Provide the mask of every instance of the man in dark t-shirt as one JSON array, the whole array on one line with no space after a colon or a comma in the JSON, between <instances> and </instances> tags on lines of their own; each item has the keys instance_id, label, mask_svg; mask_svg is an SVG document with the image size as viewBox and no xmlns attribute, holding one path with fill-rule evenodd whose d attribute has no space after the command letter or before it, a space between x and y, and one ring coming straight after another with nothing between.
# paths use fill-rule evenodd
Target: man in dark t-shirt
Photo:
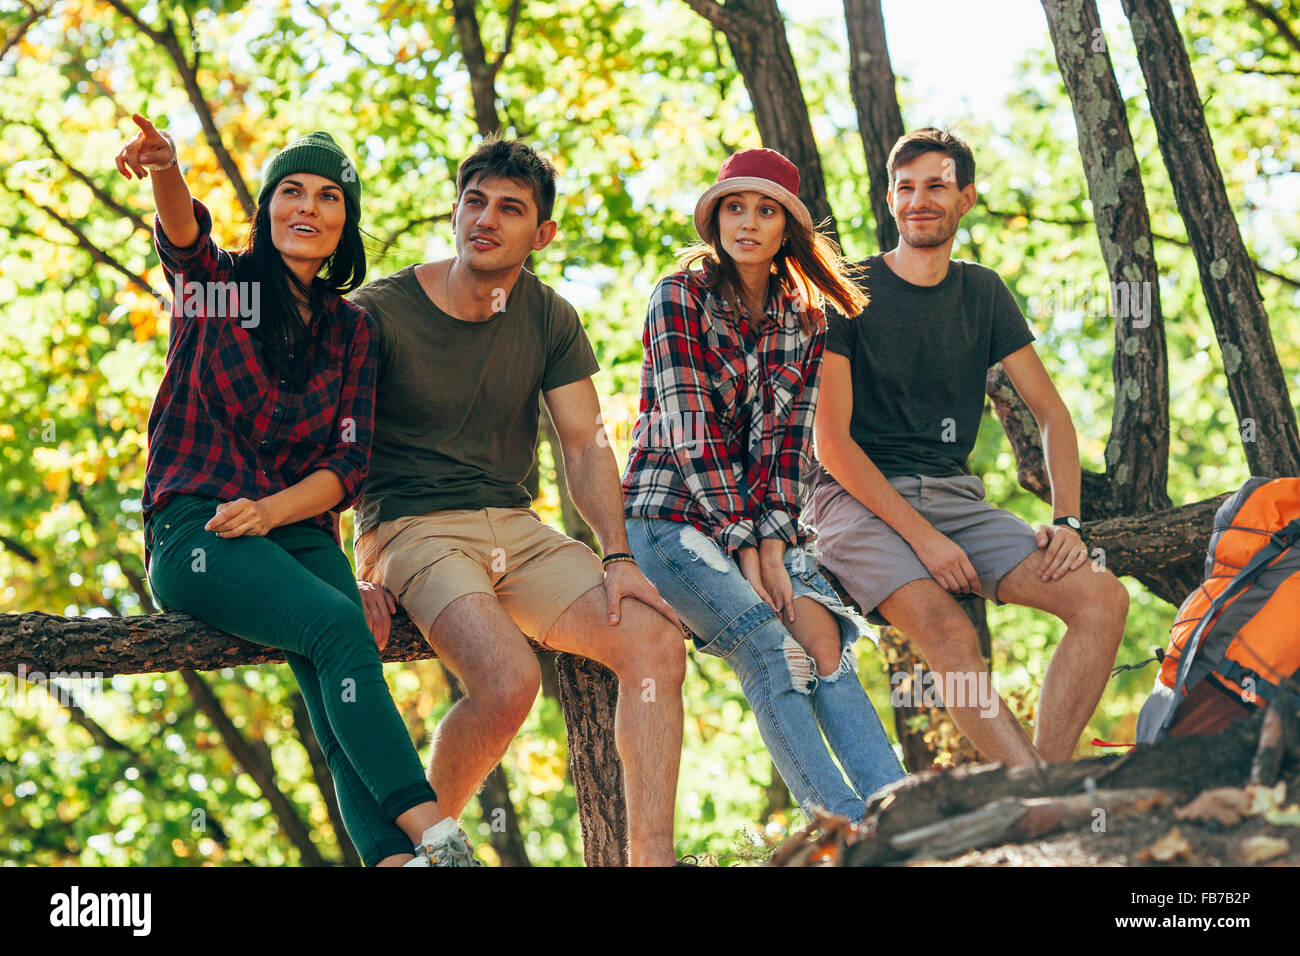
<instances>
[{"instance_id":1,"label":"man in dark t-shirt","mask_svg":"<svg viewBox=\"0 0 1300 956\"><path fill-rule=\"evenodd\" d=\"M683 637L677 619L629 554L618 468L603 429L592 376L599 368L575 309L523 267L529 255L546 247L554 236L555 169L524 143L490 138L459 167L453 217L456 257L402 269L353 293L374 322L379 348L374 437L367 480L357 508L356 563L366 613L381 648L388 638L389 615L399 601L465 691L437 727L428 777L448 818L425 840L417 857L446 865L472 860L454 820L503 755L531 707L541 682L538 663L525 638L606 664L619 678L617 747L624 769L631 864L673 865L673 808L682 738ZM534 458L541 400L545 400L561 447L569 491L605 551L603 563L587 546L542 524L523 485Z\"/></svg>"},{"instance_id":2,"label":"man in dark t-shirt","mask_svg":"<svg viewBox=\"0 0 1300 956\"><path fill-rule=\"evenodd\" d=\"M872 301L859 316L830 318L815 431L817 456L823 469L806 513L819 532L820 559L864 610L895 625L920 646L954 721L986 759L1017 765L1068 760L1102 693L1124 631L1128 592L1111 573L1088 562L1079 519L1080 473L1076 436L1071 418L1031 345L1033 337L1010 291L994 271L949 257L959 223L976 201L973 158L967 145L950 133L926 128L901 137L889 156L890 207L900 230L897 248L866 260L863 281ZM1021 519L985 503L983 483L966 469L982 415L987 368L1000 362L1040 426L1051 485L1054 522L1035 531ZM991 685L973 626L955 599L962 593L1044 609L1068 625L1043 681L1033 743Z\"/></svg>"}]
</instances>

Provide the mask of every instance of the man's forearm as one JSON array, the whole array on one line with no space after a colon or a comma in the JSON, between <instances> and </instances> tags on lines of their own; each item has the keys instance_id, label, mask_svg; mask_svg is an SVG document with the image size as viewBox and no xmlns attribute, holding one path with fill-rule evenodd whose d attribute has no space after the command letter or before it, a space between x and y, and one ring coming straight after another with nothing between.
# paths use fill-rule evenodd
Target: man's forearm
<instances>
[{"instance_id":1,"label":"man's forearm","mask_svg":"<svg viewBox=\"0 0 1300 956\"><path fill-rule=\"evenodd\" d=\"M1077 445L1077 436L1068 414L1060 414L1042 423L1041 430L1045 461L1052 493L1053 518L1064 516L1081 517L1081 470Z\"/></svg>"},{"instance_id":2,"label":"man's forearm","mask_svg":"<svg viewBox=\"0 0 1300 956\"><path fill-rule=\"evenodd\" d=\"M839 440L819 441L817 451L822 465L840 485L862 504L894 530L910 544L933 528L897 491L879 469L852 439L846 436Z\"/></svg>"},{"instance_id":3,"label":"man's forearm","mask_svg":"<svg viewBox=\"0 0 1300 956\"><path fill-rule=\"evenodd\" d=\"M624 500L615 458L610 446L592 442L573 454L564 450L564 470L571 498L581 515L591 527L605 554L627 552L629 547L624 510Z\"/></svg>"}]
</instances>

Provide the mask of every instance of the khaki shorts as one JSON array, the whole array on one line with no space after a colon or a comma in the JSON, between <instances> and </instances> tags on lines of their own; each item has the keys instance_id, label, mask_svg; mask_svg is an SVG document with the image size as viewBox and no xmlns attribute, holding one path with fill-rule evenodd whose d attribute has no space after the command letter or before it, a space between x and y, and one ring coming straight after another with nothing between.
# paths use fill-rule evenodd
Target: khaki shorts
<instances>
[{"instance_id":1,"label":"khaki shorts","mask_svg":"<svg viewBox=\"0 0 1300 956\"><path fill-rule=\"evenodd\" d=\"M908 582L932 577L907 542L892 528L827 475L821 475L805 516L817 528L817 562L833 573L873 624L887 623L875 609L883 601ZM943 478L916 475L890 478L889 482L906 501L937 530L952 540L966 553L980 581L979 595L996 603L999 580L1038 549L1033 529L1017 516L984 502L985 489L979 477L967 475Z\"/></svg>"},{"instance_id":2,"label":"khaki shorts","mask_svg":"<svg viewBox=\"0 0 1300 956\"><path fill-rule=\"evenodd\" d=\"M427 640L435 620L456 598L473 593L493 594L523 634L540 642L567 607L592 588L603 585L602 562L587 546L546 526L535 512L527 508L489 508L472 510L447 510L386 521L356 540L355 553L358 577L391 591Z\"/></svg>"}]
</instances>

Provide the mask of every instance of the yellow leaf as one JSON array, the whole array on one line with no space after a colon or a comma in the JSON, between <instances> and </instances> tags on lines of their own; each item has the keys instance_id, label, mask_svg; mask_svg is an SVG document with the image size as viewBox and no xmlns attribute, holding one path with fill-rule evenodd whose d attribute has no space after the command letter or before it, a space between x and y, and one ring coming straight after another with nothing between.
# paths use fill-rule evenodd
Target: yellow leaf
<instances>
[{"instance_id":1,"label":"yellow leaf","mask_svg":"<svg viewBox=\"0 0 1300 956\"><path fill-rule=\"evenodd\" d=\"M1190 856L1192 849L1190 845L1179 829L1176 827L1149 847L1138 854L1138 859L1142 862L1169 862L1177 858Z\"/></svg>"},{"instance_id":2,"label":"yellow leaf","mask_svg":"<svg viewBox=\"0 0 1300 956\"><path fill-rule=\"evenodd\" d=\"M1258 835L1243 841L1241 848L1241 859L1248 864L1258 863L1290 853L1290 844L1286 839L1263 835Z\"/></svg>"}]
</instances>

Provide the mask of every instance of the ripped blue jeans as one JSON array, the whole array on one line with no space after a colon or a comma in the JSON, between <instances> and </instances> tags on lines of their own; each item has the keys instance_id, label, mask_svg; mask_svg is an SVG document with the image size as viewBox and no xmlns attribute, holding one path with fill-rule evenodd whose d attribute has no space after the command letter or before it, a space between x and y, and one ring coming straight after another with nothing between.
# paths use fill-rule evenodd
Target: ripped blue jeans
<instances>
[{"instance_id":1,"label":"ripped blue jeans","mask_svg":"<svg viewBox=\"0 0 1300 956\"><path fill-rule=\"evenodd\" d=\"M736 674L776 768L805 813L818 806L858 822L870 794L905 775L877 715L857 677L853 646L865 622L846 608L803 549L789 547L784 555L795 598L808 597L829 608L840 628L842 651L838 671L819 677L816 664L718 546L688 523L629 515L627 525L630 547L641 569L694 635L698 649L726 660ZM845 773L834 764L832 750Z\"/></svg>"}]
</instances>

